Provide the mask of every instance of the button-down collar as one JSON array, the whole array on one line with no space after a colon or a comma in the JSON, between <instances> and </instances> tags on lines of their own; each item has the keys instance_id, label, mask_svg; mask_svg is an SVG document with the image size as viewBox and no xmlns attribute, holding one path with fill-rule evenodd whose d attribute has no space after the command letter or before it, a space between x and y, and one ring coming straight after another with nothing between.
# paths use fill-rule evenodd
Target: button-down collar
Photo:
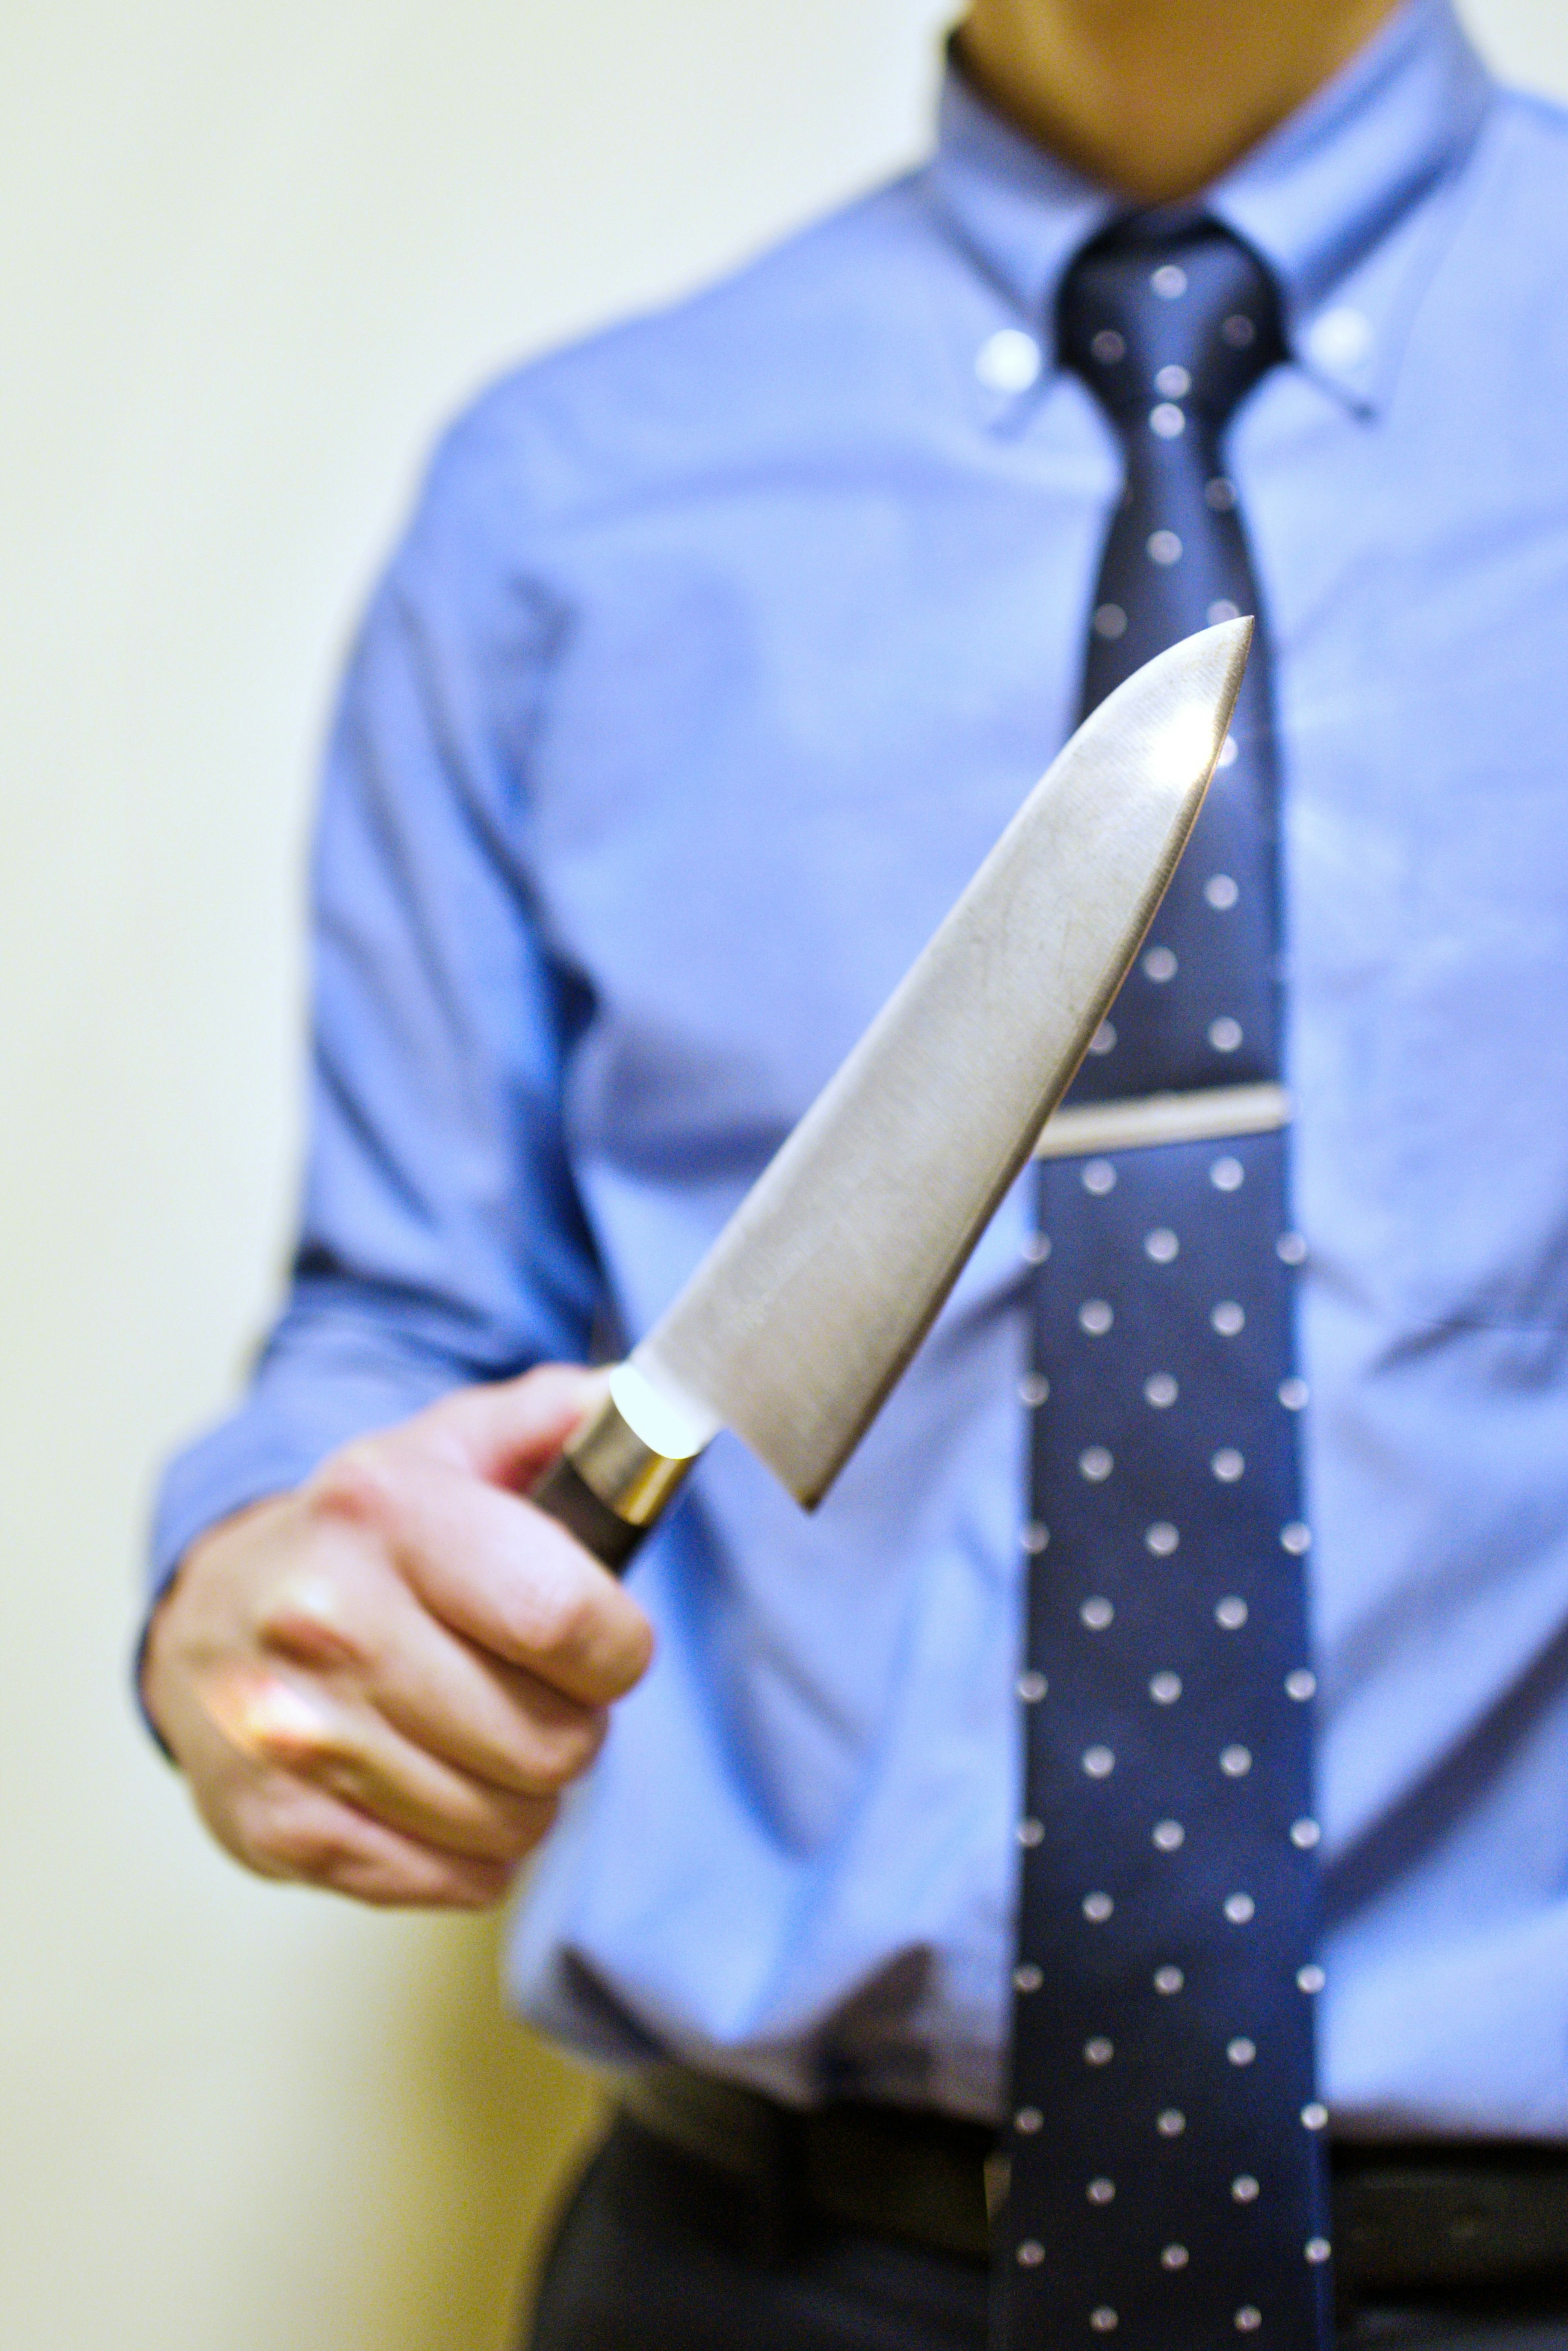
<instances>
[{"instance_id":1,"label":"button-down collar","mask_svg":"<svg viewBox=\"0 0 1568 2351\"><path fill-rule=\"evenodd\" d=\"M1445 0L1409 0L1337 76L1215 184L1203 202L1269 261L1281 284L1291 353L1317 380L1355 407L1375 411L1388 397L1408 320L1443 236L1440 208L1423 204L1452 178L1472 145L1494 93L1490 78ZM951 66L944 88L931 188L958 234L1052 365L1057 285L1074 252L1122 208L1114 196L1011 128Z\"/></svg>"}]
</instances>

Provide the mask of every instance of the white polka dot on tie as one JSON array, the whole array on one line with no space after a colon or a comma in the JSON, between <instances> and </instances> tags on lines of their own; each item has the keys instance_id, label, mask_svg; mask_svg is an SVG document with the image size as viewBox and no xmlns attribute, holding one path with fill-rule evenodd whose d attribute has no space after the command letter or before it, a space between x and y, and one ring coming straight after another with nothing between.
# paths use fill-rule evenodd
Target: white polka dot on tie
<instances>
[{"instance_id":1,"label":"white polka dot on tie","mask_svg":"<svg viewBox=\"0 0 1568 2351\"><path fill-rule=\"evenodd\" d=\"M1018 2245L1016 2257L1019 2264L1027 2268L1038 2267L1044 2261L1044 2247L1039 2241L1026 2239Z\"/></svg>"},{"instance_id":2,"label":"white polka dot on tie","mask_svg":"<svg viewBox=\"0 0 1568 2351\"><path fill-rule=\"evenodd\" d=\"M1186 272L1176 264L1167 263L1160 266L1152 273L1150 283L1154 291L1164 299L1172 300L1177 298L1186 291L1188 282Z\"/></svg>"},{"instance_id":3,"label":"white polka dot on tie","mask_svg":"<svg viewBox=\"0 0 1568 2351\"><path fill-rule=\"evenodd\" d=\"M1241 1045L1243 1033L1239 1023L1232 1016L1222 1016L1210 1022L1207 1032L1209 1043L1215 1050L1227 1054L1234 1051Z\"/></svg>"},{"instance_id":4,"label":"white polka dot on tie","mask_svg":"<svg viewBox=\"0 0 1568 2351\"><path fill-rule=\"evenodd\" d=\"M1243 1476L1245 1466L1244 1457L1235 1447L1221 1447L1213 1455L1210 1465L1214 1477L1222 1483L1234 1483Z\"/></svg>"},{"instance_id":5,"label":"white polka dot on tie","mask_svg":"<svg viewBox=\"0 0 1568 2351\"><path fill-rule=\"evenodd\" d=\"M1042 1988L1044 1979L1043 1970L1037 1963L1022 1962L1014 1968L1012 1980L1015 1990L1024 1995L1033 1994Z\"/></svg>"},{"instance_id":6,"label":"white polka dot on tie","mask_svg":"<svg viewBox=\"0 0 1568 2351\"><path fill-rule=\"evenodd\" d=\"M1110 1600L1101 1595L1085 1599L1081 1604L1079 1612L1081 1620L1087 1628L1092 1631L1105 1630L1113 1622L1115 1611Z\"/></svg>"},{"instance_id":7,"label":"white polka dot on tie","mask_svg":"<svg viewBox=\"0 0 1568 2351\"><path fill-rule=\"evenodd\" d=\"M1179 1394L1178 1384L1170 1374L1157 1373L1151 1375L1145 1383L1143 1391L1146 1401L1156 1409L1166 1409L1175 1404Z\"/></svg>"},{"instance_id":8,"label":"white polka dot on tie","mask_svg":"<svg viewBox=\"0 0 1568 2351\"><path fill-rule=\"evenodd\" d=\"M1103 1057L1114 1050L1117 1040L1117 1032L1112 1021L1106 1020L1102 1022L1090 1040L1088 1050L1092 1055Z\"/></svg>"},{"instance_id":9,"label":"white polka dot on tie","mask_svg":"<svg viewBox=\"0 0 1568 2351\"><path fill-rule=\"evenodd\" d=\"M1103 1483L1111 1476L1113 1466L1113 1458L1109 1449L1102 1446L1094 1446L1086 1448L1080 1454L1078 1465L1082 1475L1086 1481L1092 1483Z\"/></svg>"},{"instance_id":10,"label":"white polka dot on tie","mask_svg":"<svg viewBox=\"0 0 1568 2351\"><path fill-rule=\"evenodd\" d=\"M1027 1522L1020 1535L1020 1547L1027 1553L1032 1556L1041 1553L1049 1545L1049 1531L1042 1522L1036 1520Z\"/></svg>"},{"instance_id":11,"label":"white polka dot on tie","mask_svg":"<svg viewBox=\"0 0 1568 2351\"><path fill-rule=\"evenodd\" d=\"M1092 1299L1082 1302L1078 1311L1078 1320L1081 1327L1090 1336L1103 1336L1112 1328L1114 1318L1112 1307L1103 1300Z\"/></svg>"},{"instance_id":12,"label":"white polka dot on tie","mask_svg":"<svg viewBox=\"0 0 1568 2351\"><path fill-rule=\"evenodd\" d=\"M1185 1842L1186 1832L1181 1823L1173 1820L1164 1820L1156 1823L1152 1834L1152 1841L1157 1850L1167 1853L1178 1850Z\"/></svg>"},{"instance_id":13,"label":"white polka dot on tie","mask_svg":"<svg viewBox=\"0 0 1568 2351\"><path fill-rule=\"evenodd\" d=\"M1315 1696L1317 1688L1316 1676L1309 1669L1298 1668L1291 1671L1285 1677L1284 1687L1287 1695L1295 1702L1306 1703Z\"/></svg>"},{"instance_id":14,"label":"white polka dot on tie","mask_svg":"<svg viewBox=\"0 0 1568 2351\"><path fill-rule=\"evenodd\" d=\"M1176 2272L1186 2268L1189 2259L1188 2250L1184 2246L1174 2242L1164 2246L1160 2256L1162 2266L1168 2271Z\"/></svg>"},{"instance_id":15,"label":"white polka dot on tie","mask_svg":"<svg viewBox=\"0 0 1568 2351\"><path fill-rule=\"evenodd\" d=\"M1234 485L1223 475L1211 478L1205 486L1205 500L1213 511L1228 512L1233 510L1237 503L1237 494Z\"/></svg>"},{"instance_id":16,"label":"white polka dot on tie","mask_svg":"<svg viewBox=\"0 0 1568 2351\"><path fill-rule=\"evenodd\" d=\"M1162 1670L1152 1677L1148 1685L1150 1696L1155 1703L1163 1707L1176 1703L1182 1695L1183 1686L1179 1676L1170 1670Z\"/></svg>"},{"instance_id":17,"label":"white polka dot on tie","mask_svg":"<svg viewBox=\"0 0 1568 2351\"><path fill-rule=\"evenodd\" d=\"M1255 1916L1256 1907L1253 1897L1245 1892L1236 1892L1226 1897L1223 1907L1224 1914L1228 1922L1234 1925L1243 1925L1250 1922Z\"/></svg>"},{"instance_id":18,"label":"white polka dot on tie","mask_svg":"<svg viewBox=\"0 0 1568 2351\"><path fill-rule=\"evenodd\" d=\"M1179 1242L1176 1235L1167 1228L1156 1228L1146 1234L1144 1242L1145 1252L1152 1261L1163 1265L1172 1263L1179 1253Z\"/></svg>"},{"instance_id":19,"label":"white polka dot on tie","mask_svg":"<svg viewBox=\"0 0 1568 2351\"><path fill-rule=\"evenodd\" d=\"M1302 1236L1294 1232L1288 1232L1280 1236L1276 1243L1276 1253L1282 1262L1294 1266L1303 1262L1307 1254L1307 1245Z\"/></svg>"},{"instance_id":20,"label":"white polka dot on tie","mask_svg":"<svg viewBox=\"0 0 1568 2351\"><path fill-rule=\"evenodd\" d=\"M1095 633L1107 642L1114 642L1124 634L1127 625L1127 615L1124 608L1113 602L1105 602L1095 609L1092 624Z\"/></svg>"},{"instance_id":21,"label":"white polka dot on tie","mask_svg":"<svg viewBox=\"0 0 1568 2351\"><path fill-rule=\"evenodd\" d=\"M1226 1595L1216 1604L1215 1613L1217 1621L1225 1631L1238 1631L1248 1623L1249 1612L1247 1603L1239 1595Z\"/></svg>"},{"instance_id":22,"label":"white polka dot on tie","mask_svg":"<svg viewBox=\"0 0 1568 2351\"><path fill-rule=\"evenodd\" d=\"M1183 544L1178 535L1168 529L1160 529L1152 534L1146 542L1146 551L1151 560L1162 567L1169 568L1181 559Z\"/></svg>"},{"instance_id":23,"label":"white polka dot on tie","mask_svg":"<svg viewBox=\"0 0 1568 2351\"><path fill-rule=\"evenodd\" d=\"M1222 1750L1219 1759L1221 1771L1228 1777L1234 1779L1244 1777L1251 1771L1253 1759L1249 1750L1242 1744L1231 1744Z\"/></svg>"},{"instance_id":24,"label":"white polka dot on tie","mask_svg":"<svg viewBox=\"0 0 1568 2351\"><path fill-rule=\"evenodd\" d=\"M1320 2101L1312 2101L1301 2109L1301 2120L1306 2128L1314 2132L1320 2131L1326 2127L1329 2118L1327 2107Z\"/></svg>"},{"instance_id":25,"label":"white polka dot on tie","mask_svg":"<svg viewBox=\"0 0 1568 2351\"><path fill-rule=\"evenodd\" d=\"M1222 1193L1232 1193L1240 1187L1245 1178L1245 1172L1240 1161L1232 1155L1227 1155L1215 1161L1209 1170L1210 1183Z\"/></svg>"},{"instance_id":26,"label":"white polka dot on tie","mask_svg":"<svg viewBox=\"0 0 1568 2351\"><path fill-rule=\"evenodd\" d=\"M1279 1402L1288 1410L1294 1412L1304 1408L1310 1399L1306 1380L1292 1375L1281 1383L1278 1391Z\"/></svg>"},{"instance_id":27,"label":"white polka dot on tie","mask_svg":"<svg viewBox=\"0 0 1568 2351\"><path fill-rule=\"evenodd\" d=\"M1204 885L1204 896L1209 905L1218 911L1227 911L1235 906L1239 897L1239 887L1233 877L1227 873L1216 872L1208 877Z\"/></svg>"},{"instance_id":28,"label":"white polka dot on tie","mask_svg":"<svg viewBox=\"0 0 1568 2351\"><path fill-rule=\"evenodd\" d=\"M1256 329L1252 320L1242 314L1233 314L1223 321L1221 332L1225 340L1236 348L1248 348L1255 339Z\"/></svg>"},{"instance_id":29,"label":"white polka dot on tie","mask_svg":"<svg viewBox=\"0 0 1568 2351\"><path fill-rule=\"evenodd\" d=\"M1114 2199L1115 2187L1113 2181L1104 2177L1099 2177L1088 2181L1086 2191L1087 2199L1093 2205L1103 2207Z\"/></svg>"},{"instance_id":30,"label":"white polka dot on tie","mask_svg":"<svg viewBox=\"0 0 1568 2351\"><path fill-rule=\"evenodd\" d=\"M1050 1257L1051 1245L1049 1237L1041 1233L1033 1233L1026 1237L1020 1247L1020 1252L1025 1261L1032 1265L1043 1263Z\"/></svg>"},{"instance_id":31,"label":"white polka dot on tie","mask_svg":"<svg viewBox=\"0 0 1568 2351\"><path fill-rule=\"evenodd\" d=\"M1180 1992L1185 1987L1185 1974L1181 1968L1167 1963L1156 1969L1153 1980L1155 1991L1164 1996L1171 1996Z\"/></svg>"},{"instance_id":32,"label":"white polka dot on tie","mask_svg":"<svg viewBox=\"0 0 1568 2351\"><path fill-rule=\"evenodd\" d=\"M1175 976L1178 967L1176 955L1166 946L1156 946L1149 949L1143 957L1143 968L1146 977L1156 985L1166 984Z\"/></svg>"},{"instance_id":33,"label":"white polka dot on tie","mask_svg":"<svg viewBox=\"0 0 1568 2351\"><path fill-rule=\"evenodd\" d=\"M1040 1702L1048 1693L1049 1685L1046 1676L1038 1670L1029 1669L1019 1675L1016 1684L1017 1695L1023 1703L1031 1705Z\"/></svg>"},{"instance_id":34,"label":"white polka dot on tie","mask_svg":"<svg viewBox=\"0 0 1568 2351\"><path fill-rule=\"evenodd\" d=\"M1308 2240L1303 2249L1306 2261L1312 2265L1320 2265L1329 2261L1332 2255L1332 2246L1329 2240L1320 2235Z\"/></svg>"},{"instance_id":35,"label":"white polka dot on tie","mask_svg":"<svg viewBox=\"0 0 1568 2351\"><path fill-rule=\"evenodd\" d=\"M1207 608L1207 618L1210 625L1217 625L1232 621L1239 617L1239 609L1232 600L1222 598L1214 601Z\"/></svg>"},{"instance_id":36,"label":"white polka dot on tie","mask_svg":"<svg viewBox=\"0 0 1568 2351\"><path fill-rule=\"evenodd\" d=\"M1117 1179L1115 1168L1110 1161L1103 1158L1094 1158L1085 1163L1081 1172L1081 1179L1085 1190L1094 1196L1104 1196L1114 1188Z\"/></svg>"},{"instance_id":37,"label":"white polka dot on tie","mask_svg":"<svg viewBox=\"0 0 1568 2351\"><path fill-rule=\"evenodd\" d=\"M1153 1555L1162 1558L1168 1557L1177 1549L1180 1538L1178 1530L1168 1521L1157 1521L1145 1530L1144 1540L1146 1547Z\"/></svg>"},{"instance_id":38,"label":"white polka dot on tie","mask_svg":"<svg viewBox=\"0 0 1568 2351\"><path fill-rule=\"evenodd\" d=\"M1216 762L1217 769L1223 770L1233 765L1239 756L1239 747L1233 735L1228 734L1222 745Z\"/></svg>"},{"instance_id":39,"label":"white polka dot on tie","mask_svg":"<svg viewBox=\"0 0 1568 2351\"><path fill-rule=\"evenodd\" d=\"M1114 1905L1111 1896L1102 1891L1093 1891L1083 1897L1082 1907L1084 1916L1090 1922L1097 1925L1105 1923L1113 1914Z\"/></svg>"},{"instance_id":40,"label":"white polka dot on tie","mask_svg":"<svg viewBox=\"0 0 1568 2351\"><path fill-rule=\"evenodd\" d=\"M1112 364L1121 360L1125 354L1125 342L1121 334L1110 328L1098 330L1092 340L1090 348L1094 358L1103 364Z\"/></svg>"},{"instance_id":41,"label":"white polka dot on tie","mask_svg":"<svg viewBox=\"0 0 1568 2351\"><path fill-rule=\"evenodd\" d=\"M1228 2042L1226 2053L1228 2061L1233 2066L1244 2067L1253 2063L1257 2053L1255 2043L1244 2036L1238 2036Z\"/></svg>"},{"instance_id":42,"label":"white polka dot on tie","mask_svg":"<svg viewBox=\"0 0 1568 2351\"><path fill-rule=\"evenodd\" d=\"M1247 2174L1236 2176L1231 2184L1231 2193L1233 2199L1239 2203L1247 2204L1256 2200L1260 2192L1260 2184L1254 2176Z\"/></svg>"},{"instance_id":43,"label":"white polka dot on tie","mask_svg":"<svg viewBox=\"0 0 1568 2351\"><path fill-rule=\"evenodd\" d=\"M1156 371L1154 381L1155 390L1164 397L1174 400L1184 398L1191 388L1191 378L1186 369L1179 364L1171 363L1163 366Z\"/></svg>"},{"instance_id":44,"label":"white polka dot on tie","mask_svg":"<svg viewBox=\"0 0 1568 2351\"><path fill-rule=\"evenodd\" d=\"M1323 1969L1316 1963L1309 1963L1298 1970L1295 1980L1299 1989L1305 1994L1314 1995L1323 1990L1326 1980Z\"/></svg>"},{"instance_id":45,"label":"white polka dot on tie","mask_svg":"<svg viewBox=\"0 0 1568 2351\"><path fill-rule=\"evenodd\" d=\"M1307 1851L1315 1847L1321 1840L1321 1826L1315 1820L1304 1817L1292 1823L1290 1833L1291 1844L1301 1850Z\"/></svg>"},{"instance_id":46,"label":"white polka dot on tie","mask_svg":"<svg viewBox=\"0 0 1568 2351\"><path fill-rule=\"evenodd\" d=\"M1156 2117L1156 2129L1161 2136L1168 2138L1181 2136L1186 2127L1186 2116L1179 2109L1167 2108L1161 2111Z\"/></svg>"},{"instance_id":47,"label":"white polka dot on tie","mask_svg":"<svg viewBox=\"0 0 1568 2351\"><path fill-rule=\"evenodd\" d=\"M1098 2333L1107 2333L1114 2331L1119 2324L1118 2315L1113 2307L1107 2305L1099 2305L1090 2313L1090 2328Z\"/></svg>"},{"instance_id":48,"label":"white polka dot on tie","mask_svg":"<svg viewBox=\"0 0 1568 2351\"><path fill-rule=\"evenodd\" d=\"M1241 2307L1236 2312L1234 2323L1238 2330L1246 2333L1256 2331L1262 2325L1261 2313L1256 2306L1248 2304Z\"/></svg>"},{"instance_id":49,"label":"white polka dot on tie","mask_svg":"<svg viewBox=\"0 0 1568 2351\"><path fill-rule=\"evenodd\" d=\"M1039 379L1042 362L1039 342L1030 335L1017 328L1004 328L992 334L980 346L975 357L975 372L980 382L989 390L1014 394L1028 389Z\"/></svg>"},{"instance_id":50,"label":"white polka dot on tie","mask_svg":"<svg viewBox=\"0 0 1568 2351\"><path fill-rule=\"evenodd\" d=\"M1239 1302L1232 1301L1223 1301L1217 1303L1211 1311L1209 1322L1218 1334L1228 1338L1237 1336L1245 1325L1245 1313Z\"/></svg>"},{"instance_id":51,"label":"white polka dot on tie","mask_svg":"<svg viewBox=\"0 0 1568 2351\"><path fill-rule=\"evenodd\" d=\"M1038 1818L1027 1817L1019 1823L1016 1833L1018 1843L1026 1849L1033 1849L1041 1843L1044 1834L1043 1824Z\"/></svg>"},{"instance_id":52,"label":"white polka dot on tie","mask_svg":"<svg viewBox=\"0 0 1568 2351\"><path fill-rule=\"evenodd\" d=\"M1094 1780L1102 1780L1110 1776L1114 1769L1115 1759L1113 1751L1107 1746L1096 1744L1085 1750L1081 1760L1082 1768L1085 1774Z\"/></svg>"},{"instance_id":53,"label":"white polka dot on tie","mask_svg":"<svg viewBox=\"0 0 1568 2351\"><path fill-rule=\"evenodd\" d=\"M1029 1408L1037 1408L1048 1400L1050 1393L1049 1382L1042 1374L1030 1372L1019 1383L1019 1400Z\"/></svg>"},{"instance_id":54,"label":"white polka dot on tie","mask_svg":"<svg viewBox=\"0 0 1568 2351\"><path fill-rule=\"evenodd\" d=\"M1086 2063L1094 2067L1102 2067L1110 2063L1114 2053L1113 2045L1110 2039L1103 2035L1092 2036L1084 2045L1083 2056Z\"/></svg>"},{"instance_id":55,"label":"white polka dot on tie","mask_svg":"<svg viewBox=\"0 0 1568 2351\"><path fill-rule=\"evenodd\" d=\"M1305 1553L1311 1547L1311 1533L1307 1526L1300 1521L1291 1521L1281 1529L1280 1540L1282 1548L1292 1555L1299 1556Z\"/></svg>"},{"instance_id":56,"label":"white polka dot on tie","mask_svg":"<svg viewBox=\"0 0 1568 2351\"><path fill-rule=\"evenodd\" d=\"M1042 2111L1036 2106L1025 2105L1018 2110L1013 2118L1013 2126L1018 2133L1024 2136L1033 2136L1040 2131L1043 2122Z\"/></svg>"},{"instance_id":57,"label":"white polka dot on tie","mask_svg":"<svg viewBox=\"0 0 1568 2351\"><path fill-rule=\"evenodd\" d=\"M1151 411L1148 421L1152 431L1160 438L1169 440L1178 437L1185 432L1186 419L1182 409L1172 402L1161 402Z\"/></svg>"}]
</instances>

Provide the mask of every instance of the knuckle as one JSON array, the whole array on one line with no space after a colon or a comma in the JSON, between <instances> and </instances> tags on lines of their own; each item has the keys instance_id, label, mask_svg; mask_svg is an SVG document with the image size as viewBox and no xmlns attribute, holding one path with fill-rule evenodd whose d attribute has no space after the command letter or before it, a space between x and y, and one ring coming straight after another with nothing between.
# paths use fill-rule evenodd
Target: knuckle
<instances>
[{"instance_id":1,"label":"knuckle","mask_svg":"<svg viewBox=\"0 0 1568 2351\"><path fill-rule=\"evenodd\" d=\"M286 1772L306 1770L316 1758L342 1745L342 1723L316 1691L267 1667L238 1659L226 1664L206 1677L202 1692L206 1717L232 1748L253 1762Z\"/></svg>"},{"instance_id":2,"label":"knuckle","mask_svg":"<svg viewBox=\"0 0 1568 2351\"><path fill-rule=\"evenodd\" d=\"M318 1571L292 1573L267 1599L259 1613L257 1630L264 1646L294 1661L312 1667L370 1662L367 1647L352 1623L345 1594L332 1575Z\"/></svg>"},{"instance_id":3,"label":"knuckle","mask_svg":"<svg viewBox=\"0 0 1568 2351\"><path fill-rule=\"evenodd\" d=\"M318 1468L307 1489L314 1510L324 1519L382 1534L395 1523L402 1499L403 1482L395 1456L383 1440L361 1439L342 1447Z\"/></svg>"}]
</instances>

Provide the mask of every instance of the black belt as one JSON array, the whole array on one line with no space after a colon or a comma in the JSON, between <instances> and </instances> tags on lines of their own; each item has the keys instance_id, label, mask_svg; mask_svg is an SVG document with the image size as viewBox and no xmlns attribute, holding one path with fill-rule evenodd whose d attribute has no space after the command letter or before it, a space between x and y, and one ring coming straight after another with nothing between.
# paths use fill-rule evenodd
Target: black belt
<instances>
[{"instance_id":1,"label":"black belt","mask_svg":"<svg viewBox=\"0 0 1568 2351\"><path fill-rule=\"evenodd\" d=\"M765 2209L780 2219L790 2208L976 2260L988 2252L988 2203L1001 2191L1006 2172L992 2127L926 2111L848 2101L800 2111L680 2066L656 2066L633 2074L623 2086L622 2105L632 2122L689 2156L752 2183ZM1554 2294L1568 2304L1568 2148L1500 2142L1337 2145L1333 2148L1335 2254L1341 2292L1357 2300L1503 2287L1532 2298Z\"/></svg>"}]
</instances>

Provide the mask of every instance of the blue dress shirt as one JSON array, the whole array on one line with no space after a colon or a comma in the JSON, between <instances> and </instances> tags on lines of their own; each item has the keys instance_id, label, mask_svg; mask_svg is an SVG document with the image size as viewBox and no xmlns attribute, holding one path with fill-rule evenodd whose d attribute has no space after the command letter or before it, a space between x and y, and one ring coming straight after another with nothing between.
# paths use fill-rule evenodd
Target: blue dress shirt
<instances>
[{"instance_id":1,"label":"blue dress shirt","mask_svg":"<svg viewBox=\"0 0 1568 2351\"><path fill-rule=\"evenodd\" d=\"M448 435L357 646L332 743L320 830L313 1137L297 1280L246 1402L170 1472L157 1539L160 1573L217 1516L298 1480L336 1443L465 1383L585 1353L596 1311L643 1331L899 977L1070 728L1117 459L1107 424L1050 348L1056 281L1111 200L1010 131L950 78L934 160L695 299L527 368L485 396ZM1329 1917L1325 2089L1343 2132L1568 2134L1568 139L1558 113L1492 88L1442 0L1409 0L1365 52L1213 190L1212 207L1270 262L1283 287L1291 354L1241 412L1228 448L1270 619L1284 747L1297 1217L1311 1245L1301 1289ZM547 2028L612 2060L658 2049L792 2099L837 2091L988 2114L998 2104L1013 1905L1026 1202L1006 1203L919 1357L824 1508L809 1519L727 1437L634 1573L661 1647L539 1863L513 1946L516 1997Z\"/></svg>"}]
</instances>

